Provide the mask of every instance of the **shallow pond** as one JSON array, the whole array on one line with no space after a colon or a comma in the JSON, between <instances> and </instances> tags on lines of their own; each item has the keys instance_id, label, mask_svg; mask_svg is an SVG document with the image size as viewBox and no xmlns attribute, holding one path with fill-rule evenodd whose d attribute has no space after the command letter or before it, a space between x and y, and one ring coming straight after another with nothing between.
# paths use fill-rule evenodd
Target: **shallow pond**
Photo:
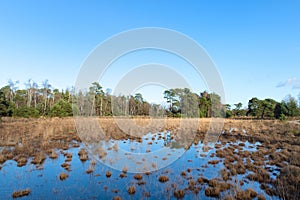
<instances>
[{"instance_id":1,"label":"shallow pond","mask_svg":"<svg viewBox=\"0 0 300 200\"><path fill-rule=\"evenodd\" d=\"M21 167L17 167L17 162L13 160L8 160L3 163L0 171L1 199L7 199L12 198L12 192L19 190L30 189L30 194L21 198L26 199L66 199L112 199L117 196L123 199L175 199L180 196L175 192L180 190L185 193L181 195L185 199L200 199L213 198L214 194L210 195L205 190L212 185L209 181L213 179L232 184L230 188L221 191L216 197L222 198L226 196L234 196L235 190L244 190L251 187L257 193L254 199L258 195L264 196L267 199L277 199L277 196L269 196L265 191L260 188L261 184L256 181L250 181L246 176L251 173L248 169L242 174L231 175L231 178L226 181L222 180L221 170L227 168L224 164L225 158L217 157L217 150L221 150L225 148L236 148L233 152L237 153L240 151L255 152L261 144L259 142L251 144L247 141L241 141L229 142L225 144L217 143L218 148L211 148L208 152L203 152L203 143L193 143L188 147L181 145L173 139L167 140L158 133L154 134L149 133L138 141L130 139L124 140L111 140L103 142L102 147L106 152L104 158L94 160L91 154L86 162L81 161L78 155L79 149L85 148L84 144L79 143L79 147L72 147L66 150L54 149L58 153L58 157L54 159L47 157L41 165L37 165L31 164L31 159L28 159L27 164ZM145 162L148 162L147 167L152 167L148 174L140 172L141 177L134 177L137 173L130 173L131 169L138 171ZM275 179L278 171L276 166L264 164L261 168L267 168L273 171L271 178ZM131 156L135 155L144 155L148 153L150 155L137 160ZM64 180L60 180L59 175L64 172L69 176ZM129 171L124 173L117 168L125 165ZM135 190L134 194L129 194L128 190L130 186L134 186ZM70 163L70 169L66 170L61 165L64 163ZM66 162L66 153L72 154L72 159ZM160 181L161 176L169 177L165 183ZM106 176L107 171L111 172L111 176ZM164 153L158 153L161 149L165 149ZM199 181L198 178L202 178L204 182Z\"/></svg>"}]
</instances>

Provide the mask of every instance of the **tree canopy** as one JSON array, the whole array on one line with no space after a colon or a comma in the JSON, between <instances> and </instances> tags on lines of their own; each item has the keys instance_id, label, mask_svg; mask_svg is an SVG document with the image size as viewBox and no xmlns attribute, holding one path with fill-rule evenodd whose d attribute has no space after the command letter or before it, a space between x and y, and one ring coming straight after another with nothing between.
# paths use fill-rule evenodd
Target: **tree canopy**
<instances>
[{"instance_id":1,"label":"tree canopy","mask_svg":"<svg viewBox=\"0 0 300 200\"><path fill-rule=\"evenodd\" d=\"M150 116L189 117L239 117L248 116L258 118L272 118L283 119L286 117L291 117L300 116L300 112L297 99L289 95L281 103L269 98L261 100L256 97L250 99L247 107L243 108L243 104L239 102L235 104L233 110L229 104L222 104L220 96L214 92L210 93L206 91L196 93L187 88L172 88L164 91L163 94L166 101L167 105L153 104L148 103L143 97L141 93L127 96L122 95L116 96L111 94L111 90L107 88L105 93L100 83L94 81L87 91L75 91L73 87L61 91L52 87L48 80L43 81L40 85L30 79L24 84L26 89L18 89L18 81L14 82L10 80L7 85L0 89L0 117L6 116L21 117L37 117L41 116L58 117L65 117L74 115L95 116Z\"/></svg>"}]
</instances>

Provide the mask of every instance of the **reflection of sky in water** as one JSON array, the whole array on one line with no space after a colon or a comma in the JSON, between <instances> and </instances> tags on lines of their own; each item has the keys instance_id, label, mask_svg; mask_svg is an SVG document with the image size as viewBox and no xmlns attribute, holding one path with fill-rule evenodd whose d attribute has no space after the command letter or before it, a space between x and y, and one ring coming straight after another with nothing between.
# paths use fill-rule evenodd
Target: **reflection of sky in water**
<instances>
[{"instance_id":1,"label":"reflection of sky in water","mask_svg":"<svg viewBox=\"0 0 300 200\"><path fill-rule=\"evenodd\" d=\"M96 152L99 147L106 152L105 156L101 157L100 161L105 164L113 168L118 170L122 170L124 166L128 169L128 172L132 172L134 173L138 172L140 173L157 170L167 166L171 164L179 158L186 150L183 149L184 145L174 139L162 139L166 136L162 131L161 133L155 134L149 133L143 136L142 141L130 140L131 139L117 141L115 140L108 141L103 141L99 143L95 144L90 144L91 151ZM97 160L99 154L95 153L95 157ZM114 145L117 145L118 149L114 150Z\"/></svg>"},{"instance_id":2,"label":"reflection of sky in water","mask_svg":"<svg viewBox=\"0 0 300 200\"><path fill-rule=\"evenodd\" d=\"M192 145L188 151L182 154L182 156L170 165L159 170L153 172L149 175L143 174L144 185L137 185L138 181L133 178L134 174L127 172L127 177L123 178L119 177L121 172L108 167L98 162L93 173L87 175L86 170L90 168L90 161L81 162L77 154L80 148L72 148L66 151L73 154L71 165L71 171L66 173L70 174L66 180L60 181L58 177L61 172L66 172L60 165L64 163L65 157L61 154L56 160L46 159L41 170L37 170L35 166L31 164L29 159L27 166L17 167L15 161L6 161L2 166L0 171L1 199L10 199L13 191L29 188L31 189L31 194L23 199L47 199L51 198L58 199L111 199L115 196L119 196L125 199L131 198L138 199L144 198L144 193L149 192L151 196L149 199L175 199L171 185L175 183L178 189L185 189L188 185L188 180L180 175L182 171L186 172L187 176L196 181L199 176L203 176L210 179L220 176L219 172L224 166L222 162L215 165L206 164L210 160L221 160L220 158L208 156L216 152L213 148L206 157L201 157L202 149L202 143L196 145ZM150 138L140 143L135 141L125 140L106 142L103 146L110 148L113 144L118 143L119 149L123 149L124 152L137 153L144 153L148 148L154 152L158 151L162 148L167 148L172 151L174 156L180 154L176 151L184 151L184 148L172 149L169 147L164 147L164 140L152 140L152 134L144 136ZM245 177L248 173L242 175L237 175L235 179L247 181L241 188L245 189L250 187L269 198L259 187L258 183L247 180ZM185 199L198 199L207 198L203 192L207 186L202 186L198 195L186 190ZM254 151L259 144L252 144L245 142L244 150ZM136 193L130 197L126 189L131 185L135 185L136 189ZM157 178L161 175L169 176L169 181L165 183L160 183ZM107 155L106 160L110 157L118 156L114 150L110 150ZM121 164L126 163L129 159L124 157L116 160ZM112 171L112 175L109 179L105 175L107 170ZM164 162L160 156L156 162L160 164ZM148 141L152 141L152 145L147 145ZM137 147L131 151L131 145ZM188 173L187 169L192 169ZM118 190L115 194L113 190Z\"/></svg>"}]
</instances>

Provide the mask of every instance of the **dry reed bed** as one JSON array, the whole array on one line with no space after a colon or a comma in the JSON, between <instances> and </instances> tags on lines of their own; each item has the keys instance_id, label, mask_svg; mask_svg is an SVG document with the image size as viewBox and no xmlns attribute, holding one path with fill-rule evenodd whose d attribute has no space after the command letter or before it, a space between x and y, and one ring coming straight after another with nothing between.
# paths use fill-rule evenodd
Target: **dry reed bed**
<instances>
[{"instance_id":1,"label":"dry reed bed","mask_svg":"<svg viewBox=\"0 0 300 200\"><path fill-rule=\"evenodd\" d=\"M7 160L14 159L18 164L18 166L22 166L26 164L29 157L32 158L32 163L37 165L41 165L46 158L46 155L53 159L57 158L58 155L55 149L63 149L65 150L72 146L77 146L81 141L76 133L74 124L74 120L71 118L62 119L58 118L44 119L43 118L37 119L19 119L17 118L13 120L8 118L3 120L0 126L0 146L4 147L0 153L0 164L5 162ZM4 148L6 147L14 147L12 148Z\"/></svg>"},{"instance_id":2,"label":"dry reed bed","mask_svg":"<svg viewBox=\"0 0 300 200\"><path fill-rule=\"evenodd\" d=\"M221 170L221 173L223 180L233 180L236 175L248 173L246 177L249 181L259 182L261 187L269 196L276 195L284 199L300 199L300 136L300 126L296 124L271 120L251 120L247 121L241 120L227 120L224 127L225 133L221 135L219 139L222 144L226 144L229 142L243 141L240 144L231 144L227 147L221 148L216 150L216 156L222 159L226 169ZM250 199L255 197L255 195L248 191L236 191L234 195L235 199ZM259 142L262 144L258 146L256 151L250 151L243 149L245 140L252 143L252 149L255 142ZM273 167L266 166L275 166L279 169L274 170ZM238 184L243 185L245 181L242 181ZM261 195L256 198L263 199ZM273 175L276 179L270 177ZM277 176L279 172L281 174Z\"/></svg>"}]
</instances>

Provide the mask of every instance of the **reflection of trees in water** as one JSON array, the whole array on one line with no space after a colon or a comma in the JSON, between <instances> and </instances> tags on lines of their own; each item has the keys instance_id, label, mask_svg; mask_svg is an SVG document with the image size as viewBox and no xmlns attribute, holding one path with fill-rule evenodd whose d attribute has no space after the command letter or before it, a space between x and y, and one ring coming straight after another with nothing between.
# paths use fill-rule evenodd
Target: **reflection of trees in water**
<instances>
[{"instance_id":1,"label":"reflection of trees in water","mask_svg":"<svg viewBox=\"0 0 300 200\"><path fill-rule=\"evenodd\" d=\"M185 147L185 145L180 142L176 141L173 141L169 143L169 147L172 149L181 149Z\"/></svg>"},{"instance_id":2,"label":"reflection of trees in water","mask_svg":"<svg viewBox=\"0 0 300 200\"><path fill-rule=\"evenodd\" d=\"M171 140L165 140L164 144L166 147L170 147L170 149L180 149L187 148L192 144L193 140L185 139L177 140L173 140L169 139Z\"/></svg>"}]
</instances>

